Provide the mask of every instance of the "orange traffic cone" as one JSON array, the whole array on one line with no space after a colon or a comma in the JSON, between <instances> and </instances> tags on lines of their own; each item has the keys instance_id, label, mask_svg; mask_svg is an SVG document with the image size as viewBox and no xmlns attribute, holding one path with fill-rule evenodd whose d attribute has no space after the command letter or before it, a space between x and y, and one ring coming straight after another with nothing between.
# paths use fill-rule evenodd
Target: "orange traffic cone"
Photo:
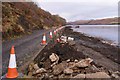
<instances>
[{"instance_id":1,"label":"orange traffic cone","mask_svg":"<svg viewBox=\"0 0 120 80\"><path fill-rule=\"evenodd\" d=\"M43 37L42 44L47 44L46 41L46 35L44 33Z\"/></svg>"},{"instance_id":2,"label":"orange traffic cone","mask_svg":"<svg viewBox=\"0 0 120 80\"><path fill-rule=\"evenodd\" d=\"M60 42L60 39L58 37L56 41L59 42Z\"/></svg>"},{"instance_id":3,"label":"orange traffic cone","mask_svg":"<svg viewBox=\"0 0 120 80\"><path fill-rule=\"evenodd\" d=\"M50 39L52 39L53 35L52 37L52 32L50 32Z\"/></svg>"},{"instance_id":4,"label":"orange traffic cone","mask_svg":"<svg viewBox=\"0 0 120 80\"><path fill-rule=\"evenodd\" d=\"M56 29L54 32L54 35L56 35Z\"/></svg>"},{"instance_id":5,"label":"orange traffic cone","mask_svg":"<svg viewBox=\"0 0 120 80\"><path fill-rule=\"evenodd\" d=\"M14 46L12 46L11 50L9 63L8 70L7 75L6 73L6 78L17 78L18 77L18 73L16 67L16 60L15 53Z\"/></svg>"}]
</instances>

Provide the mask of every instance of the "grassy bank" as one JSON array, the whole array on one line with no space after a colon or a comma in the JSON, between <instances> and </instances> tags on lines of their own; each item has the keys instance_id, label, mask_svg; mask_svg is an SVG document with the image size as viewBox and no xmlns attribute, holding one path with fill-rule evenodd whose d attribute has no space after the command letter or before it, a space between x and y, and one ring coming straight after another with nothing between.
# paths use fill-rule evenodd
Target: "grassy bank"
<instances>
[{"instance_id":1,"label":"grassy bank","mask_svg":"<svg viewBox=\"0 0 120 80\"><path fill-rule=\"evenodd\" d=\"M60 27L60 25L64 25L66 22L66 20L58 15L53 15L50 13L44 10L39 7L33 2L3 2L2 5L2 33L3 35L2 36L3 40L7 40L11 39L18 38L25 34L31 34L34 30L47 29L55 27Z\"/></svg>"}]
</instances>

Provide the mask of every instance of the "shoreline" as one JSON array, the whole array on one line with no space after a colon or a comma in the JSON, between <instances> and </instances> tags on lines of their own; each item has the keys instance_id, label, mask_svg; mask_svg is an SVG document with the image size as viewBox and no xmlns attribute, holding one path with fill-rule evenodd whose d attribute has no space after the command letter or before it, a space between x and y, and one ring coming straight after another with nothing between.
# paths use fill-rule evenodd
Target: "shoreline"
<instances>
[{"instance_id":1,"label":"shoreline","mask_svg":"<svg viewBox=\"0 0 120 80\"><path fill-rule=\"evenodd\" d=\"M83 45L87 47L91 48L96 51L99 52L107 57L111 59L115 62L119 63L120 64L119 56L118 52L120 51L120 48L117 46L112 45L105 42L103 42L103 40L99 38L90 36L88 36L79 32L72 31L74 30L69 27L66 27L66 29L63 34L65 34L65 35L74 37L75 39ZM103 51L106 53L101 52Z\"/></svg>"},{"instance_id":2,"label":"shoreline","mask_svg":"<svg viewBox=\"0 0 120 80\"><path fill-rule=\"evenodd\" d=\"M105 39L101 37L92 36L88 34L80 32L77 32L81 34L82 34L87 37L93 37L98 39L102 41L100 42L106 43L104 44L108 44L115 47L119 47L120 49L120 45L116 44L118 43L113 43L115 42L111 40ZM73 31L76 32L78 31ZM73 30L73 29L72 28L72 30Z\"/></svg>"},{"instance_id":3,"label":"shoreline","mask_svg":"<svg viewBox=\"0 0 120 80\"><path fill-rule=\"evenodd\" d=\"M101 39L103 41L103 43L107 43L111 45L117 46L120 47L118 39L116 37L115 39L112 39L108 37L105 37L105 36L96 35L96 33L93 34L89 33L89 28L104 28L104 27L106 28L107 26L102 26L102 25L100 25L97 27L97 25L94 25L92 26L90 25L90 27L89 27L89 25L69 25L69 27L71 27L71 29L73 29L73 31L78 32L85 35L85 36L94 37ZM84 28L86 29L86 28L88 28L88 32L83 32L84 31ZM75 28L75 26L83 27L83 28ZM117 27L118 28L118 25L114 26L111 27L111 28ZM79 31L79 29L83 29L83 31L81 30ZM108 36L111 36L111 35L108 35ZM110 27L110 25L108 27ZM117 35L117 33L115 33ZM104 34L101 34L104 35ZM77 30L78 29L78 30ZM105 33L106 34L106 33ZM106 35L107 36L107 35Z\"/></svg>"}]
</instances>

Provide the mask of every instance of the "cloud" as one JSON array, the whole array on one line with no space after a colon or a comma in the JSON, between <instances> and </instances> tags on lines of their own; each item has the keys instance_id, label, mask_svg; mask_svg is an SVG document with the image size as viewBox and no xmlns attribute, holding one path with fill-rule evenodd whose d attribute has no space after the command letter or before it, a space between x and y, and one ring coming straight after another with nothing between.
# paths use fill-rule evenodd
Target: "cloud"
<instances>
[{"instance_id":1,"label":"cloud","mask_svg":"<svg viewBox=\"0 0 120 80\"><path fill-rule=\"evenodd\" d=\"M61 0L60 1L56 0L55 1L53 0L44 0L40 2L36 0L33 1L37 1L38 6L47 11L48 11L53 14L58 14L63 17L66 18L67 21L71 21L78 20L83 19L81 20L88 19L93 19L106 17L110 17L117 16L118 10L118 0L83 0L85 1L77 0L63 0L65 1Z\"/></svg>"},{"instance_id":2,"label":"cloud","mask_svg":"<svg viewBox=\"0 0 120 80\"><path fill-rule=\"evenodd\" d=\"M118 0L33 0L31 1L40 2L85 2L94 3L92 2L97 3L103 2L102 3L104 2L107 3L105 2L109 3L113 3L111 4L116 3L118 3L120 1Z\"/></svg>"}]
</instances>

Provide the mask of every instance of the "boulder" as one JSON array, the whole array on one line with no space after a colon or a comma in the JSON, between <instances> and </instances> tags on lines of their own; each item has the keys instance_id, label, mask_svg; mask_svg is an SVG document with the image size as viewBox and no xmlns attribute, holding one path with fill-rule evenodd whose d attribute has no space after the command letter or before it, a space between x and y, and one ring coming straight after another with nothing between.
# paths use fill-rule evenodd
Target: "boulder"
<instances>
[{"instance_id":1,"label":"boulder","mask_svg":"<svg viewBox=\"0 0 120 80\"><path fill-rule=\"evenodd\" d=\"M111 76L115 78L120 78L118 75L119 74L113 73Z\"/></svg>"},{"instance_id":2,"label":"boulder","mask_svg":"<svg viewBox=\"0 0 120 80\"><path fill-rule=\"evenodd\" d=\"M120 72L118 71L114 72L111 72L111 76L115 78L120 78Z\"/></svg>"},{"instance_id":3,"label":"boulder","mask_svg":"<svg viewBox=\"0 0 120 80\"><path fill-rule=\"evenodd\" d=\"M70 59L67 59L69 60L65 60L68 62L70 62Z\"/></svg>"},{"instance_id":4,"label":"boulder","mask_svg":"<svg viewBox=\"0 0 120 80\"><path fill-rule=\"evenodd\" d=\"M73 72L73 70L68 68L64 70L64 74L72 74Z\"/></svg>"},{"instance_id":5,"label":"boulder","mask_svg":"<svg viewBox=\"0 0 120 80\"><path fill-rule=\"evenodd\" d=\"M61 35L60 40L66 43L67 41L67 36L62 36Z\"/></svg>"},{"instance_id":6,"label":"boulder","mask_svg":"<svg viewBox=\"0 0 120 80\"><path fill-rule=\"evenodd\" d=\"M47 72L46 71L46 69L42 68L41 68L37 70L32 74L39 74Z\"/></svg>"},{"instance_id":7,"label":"boulder","mask_svg":"<svg viewBox=\"0 0 120 80\"><path fill-rule=\"evenodd\" d=\"M65 74L62 74L57 77L60 79L61 79L65 78Z\"/></svg>"},{"instance_id":8,"label":"boulder","mask_svg":"<svg viewBox=\"0 0 120 80\"><path fill-rule=\"evenodd\" d=\"M35 80L49 80L49 75L47 73L44 73L44 74L39 74L37 76L39 78L35 79ZM33 80L34 80L34 79Z\"/></svg>"},{"instance_id":9,"label":"boulder","mask_svg":"<svg viewBox=\"0 0 120 80\"><path fill-rule=\"evenodd\" d=\"M51 64L51 68L52 67L57 64L59 60L59 56L56 55L58 54L52 53L53 54L49 56L49 59L52 60L50 61L55 63Z\"/></svg>"},{"instance_id":10,"label":"boulder","mask_svg":"<svg viewBox=\"0 0 120 80\"><path fill-rule=\"evenodd\" d=\"M69 62L68 64L68 68L72 68L71 69L75 67L75 62Z\"/></svg>"},{"instance_id":11,"label":"boulder","mask_svg":"<svg viewBox=\"0 0 120 80\"><path fill-rule=\"evenodd\" d=\"M66 69L68 64L66 63L68 62L63 62L54 66L53 67L53 73L54 75L58 75L62 73L64 70L65 69Z\"/></svg>"},{"instance_id":12,"label":"boulder","mask_svg":"<svg viewBox=\"0 0 120 80\"><path fill-rule=\"evenodd\" d=\"M38 64L36 64L33 66L35 70L38 70L39 69Z\"/></svg>"},{"instance_id":13,"label":"boulder","mask_svg":"<svg viewBox=\"0 0 120 80\"><path fill-rule=\"evenodd\" d=\"M32 76L33 74L33 72L28 72L28 76Z\"/></svg>"},{"instance_id":14,"label":"boulder","mask_svg":"<svg viewBox=\"0 0 120 80\"><path fill-rule=\"evenodd\" d=\"M77 75L72 78L85 78L85 74L77 74Z\"/></svg>"},{"instance_id":15,"label":"boulder","mask_svg":"<svg viewBox=\"0 0 120 80\"><path fill-rule=\"evenodd\" d=\"M84 75L87 77L85 78L110 78L110 76L104 72L98 72L94 73Z\"/></svg>"},{"instance_id":16,"label":"boulder","mask_svg":"<svg viewBox=\"0 0 120 80\"><path fill-rule=\"evenodd\" d=\"M76 58L74 61L75 63L79 62Z\"/></svg>"},{"instance_id":17,"label":"boulder","mask_svg":"<svg viewBox=\"0 0 120 80\"><path fill-rule=\"evenodd\" d=\"M93 60L89 58L85 59L83 59L77 63L76 62L75 66L80 68L80 67L84 68L82 67L88 67Z\"/></svg>"},{"instance_id":18,"label":"boulder","mask_svg":"<svg viewBox=\"0 0 120 80\"><path fill-rule=\"evenodd\" d=\"M33 71L34 67L34 63L33 62L29 64L28 69L29 72Z\"/></svg>"},{"instance_id":19,"label":"boulder","mask_svg":"<svg viewBox=\"0 0 120 80\"><path fill-rule=\"evenodd\" d=\"M52 62L59 61L59 57L56 55L58 54L52 53L53 54L49 56L49 58L51 61Z\"/></svg>"}]
</instances>

